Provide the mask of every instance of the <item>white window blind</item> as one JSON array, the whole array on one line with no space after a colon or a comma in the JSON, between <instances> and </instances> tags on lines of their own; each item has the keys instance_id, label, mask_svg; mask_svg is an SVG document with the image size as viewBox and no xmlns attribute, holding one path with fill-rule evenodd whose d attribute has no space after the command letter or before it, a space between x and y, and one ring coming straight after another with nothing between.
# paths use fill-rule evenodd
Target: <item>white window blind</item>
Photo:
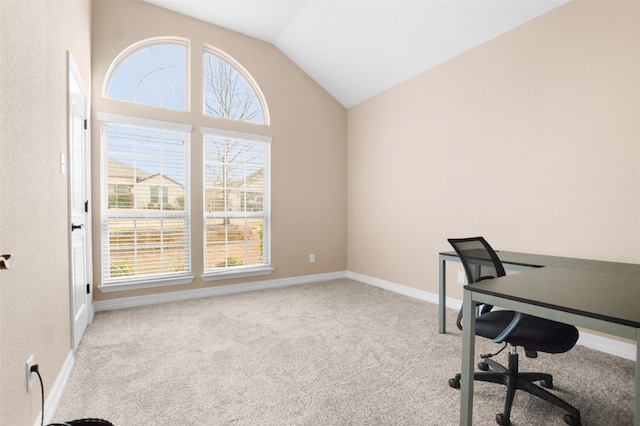
<instances>
[{"instance_id":1,"label":"white window blind","mask_svg":"<svg viewBox=\"0 0 640 426\"><path fill-rule=\"evenodd\" d=\"M102 163L101 214L102 286L147 281L154 281L190 275L191 271L190 206L189 164L190 126L103 114L98 116L101 122Z\"/></svg>"},{"instance_id":2,"label":"white window blind","mask_svg":"<svg viewBox=\"0 0 640 426\"><path fill-rule=\"evenodd\" d=\"M270 137L203 128L204 140L204 260L205 275L218 273L241 272L252 269L264 269L270 265L270 205L269 201L270 163Z\"/></svg>"}]
</instances>

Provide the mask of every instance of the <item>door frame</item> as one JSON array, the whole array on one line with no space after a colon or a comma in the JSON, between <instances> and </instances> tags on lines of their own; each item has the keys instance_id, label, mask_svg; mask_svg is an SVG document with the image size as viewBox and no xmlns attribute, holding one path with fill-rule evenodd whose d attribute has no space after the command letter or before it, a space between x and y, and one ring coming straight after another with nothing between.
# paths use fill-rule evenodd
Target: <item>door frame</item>
<instances>
[{"instance_id":1,"label":"door frame","mask_svg":"<svg viewBox=\"0 0 640 426\"><path fill-rule=\"evenodd\" d=\"M71 348L74 354L82 335L76 336L79 332L83 333L87 326L92 322L94 313L92 298L92 272L90 218L88 211L88 205L90 184L88 168L90 156L90 143L88 120L88 98L86 88L71 53L67 50L67 164L68 222L69 254L70 326L70 338ZM84 273L89 291L84 293L87 322L83 326L81 331L76 330L75 311L75 300L73 252L73 234L72 227L73 215L72 196L73 186L73 174L75 157L72 153L73 147L71 123L72 113L71 86L72 80L76 83L81 93L83 100L83 113L85 122L84 131L84 142L85 148L84 152L82 178L84 185L84 195L86 203L83 232L84 232L85 258L84 265L85 269Z\"/></svg>"}]
</instances>

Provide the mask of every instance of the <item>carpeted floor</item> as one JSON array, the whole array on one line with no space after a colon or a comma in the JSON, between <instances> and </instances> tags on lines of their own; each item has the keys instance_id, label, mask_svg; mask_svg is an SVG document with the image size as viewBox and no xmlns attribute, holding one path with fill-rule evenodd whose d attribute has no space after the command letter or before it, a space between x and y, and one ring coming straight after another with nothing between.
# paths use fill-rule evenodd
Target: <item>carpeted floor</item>
<instances>
[{"instance_id":1,"label":"carpeted floor","mask_svg":"<svg viewBox=\"0 0 640 426\"><path fill-rule=\"evenodd\" d=\"M437 306L354 281L346 279L98 313L84 336L76 355L75 366L54 419L58 422L88 417L105 418L118 426L173 425L457 425L459 421L459 391L448 387L448 379L460 370L461 335L452 321L445 336L437 333ZM554 374L554 392L581 410L583 425L632 425L633 378L635 363L578 346L564 355L546 355L530 361L521 354L521 370L542 370ZM564 425L562 410L519 392L512 413L512 425ZM474 425L495 425L495 414L503 409L504 387L476 382L474 397ZM495 350L498 346L478 338L476 353Z\"/></svg>"}]
</instances>

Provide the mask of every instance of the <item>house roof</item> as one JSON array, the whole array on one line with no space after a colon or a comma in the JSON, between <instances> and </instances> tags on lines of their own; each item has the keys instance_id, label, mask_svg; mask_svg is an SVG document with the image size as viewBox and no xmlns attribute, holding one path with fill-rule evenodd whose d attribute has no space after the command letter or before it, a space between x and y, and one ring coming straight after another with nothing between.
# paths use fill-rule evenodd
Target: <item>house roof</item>
<instances>
[{"instance_id":1,"label":"house roof","mask_svg":"<svg viewBox=\"0 0 640 426\"><path fill-rule=\"evenodd\" d=\"M134 179L140 180L148 177L150 173L134 167L121 161L117 160L113 158L109 157L108 160L108 168L109 176L113 178L119 178L129 180L133 183Z\"/></svg>"},{"instance_id":2,"label":"house roof","mask_svg":"<svg viewBox=\"0 0 640 426\"><path fill-rule=\"evenodd\" d=\"M183 184L167 176L160 173L156 173L148 176L137 181L139 183L152 180L156 178L161 178L162 180L166 180L173 183L174 184L181 187L184 185Z\"/></svg>"}]
</instances>

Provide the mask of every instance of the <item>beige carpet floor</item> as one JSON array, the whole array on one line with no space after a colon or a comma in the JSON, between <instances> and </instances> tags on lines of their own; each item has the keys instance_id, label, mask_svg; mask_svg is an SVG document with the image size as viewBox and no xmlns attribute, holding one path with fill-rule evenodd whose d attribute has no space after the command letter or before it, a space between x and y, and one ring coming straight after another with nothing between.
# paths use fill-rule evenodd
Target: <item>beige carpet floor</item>
<instances>
[{"instance_id":1,"label":"beige carpet floor","mask_svg":"<svg viewBox=\"0 0 640 426\"><path fill-rule=\"evenodd\" d=\"M451 312L447 335L437 333L437 306L354 281L346 279L98 313L79 346L73 371L53 421L60 421L91 417L105 418L117 426L162 425L457 425L459 421L459 391L448 387L448 379L460 370L461 333L454 326L455 312ZM542 370L554 374L555 393L581 409L583 425L633 425L632 414L634 363L579 346L562 355L542 355L533 361L521 355L521 370ZM521 392L517 394L512 416L513 425L563 425L563 411ZM495 414L502 411L504 387L478 382L475 387L474 425L495 425ZM498 346L479 338L476 353L494 350Z\"/></svg>"}]
</instances>

